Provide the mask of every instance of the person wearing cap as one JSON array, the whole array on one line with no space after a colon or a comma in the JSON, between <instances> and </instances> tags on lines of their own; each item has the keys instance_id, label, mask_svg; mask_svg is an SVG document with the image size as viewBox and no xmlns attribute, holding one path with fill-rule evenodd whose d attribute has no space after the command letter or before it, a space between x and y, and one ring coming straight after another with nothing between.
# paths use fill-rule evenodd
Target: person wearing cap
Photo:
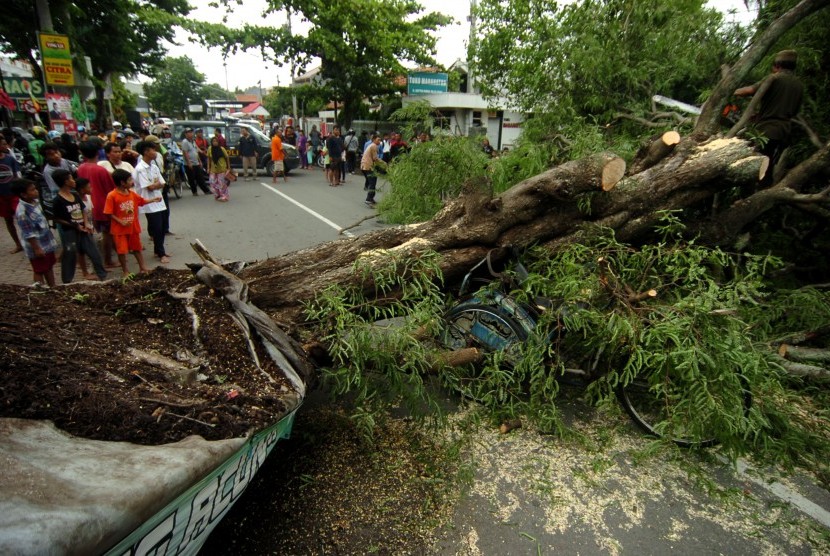
<instances>
[{"instance_id":1,"label":"person wearing cap","mask_svg":"<svg viewBox=\"0 0 830 556\"><path fill-rule=\"evenodd\" d=\"M201 189L205 194L212 192L207 184L207 177L201 164L200 153L195 144L193 129L189 127L185 129L185 137L181 143L181 148L185 164L185 168L193 195L197 196L197 187Z\"/></svg>"},{"instance_id":2,"label":"person wearing cap","mask_svg":"<svg viewBox=\"0 0 830 556\"><path fill-rule=\"evenodd\" d=\"M119 141L124 138L122 128L122 124L118 121L112 121L112 130L109 136L109 141L115 142ZM120 133L121 137L117 137Z\"/></svg>"},{"instance_id":3,"label":"person wearing cap","mask_svg":"<svg viewBox=\"0 0 830 556\"><path fill-rule=\"evenodd\" d=\"M167 208L167 204L163 199L157 200L160 192L166 187L160 168L156 163L157 150L160 145L156 136L148 135L146 140L138 143L136 150L140 153L141 157L133 173L133 177L137 191L148 203L139 208L139 212L145 214L147 223L147 229L153 241L155 255L163 265L170 262L170 258L165 249L164 242L165 237L164 222L164 214Z\"/></svg>"},{"instance_id":4,"label":"person wearing cap","mask_svg":"<svg viewBox=\"0 0 830 556\"><path fill-rule=\"evenodd\" d=\"M34 161L37 168L42 168L44 164L44 159L40 152L40 147L46 143L46 132L42 126L34 126L32 129L32 134L36 138L28 142L28 149L31 156Z\"/></svg>"},{"instance_id":5,"label":"person wearing cap","mask_svg":"<svg viewBox=\"0 0 830 556\"><path fill-rule=\"evenodd\" d=\"M760 94L757 111L753 116L754 127L767 138L767 142L758 150L770 158L770 165L761 183L762 188L772 185L775 166L779 160L784 149L789 145L792 128L792 120L799 112L803 98L803 85L794 72L796 68L797 54L795 50L785 50L778 53L774 60L771 74L756 84L739 88L733 93L737 96L749 96Z\"/></svg>"},{"instance_id":6,"label":"person wearing cap","mask_svg":"<svg viewBox=\"0 0 830 556\"><path fill-rule=\"evenodd\" d=\"M144 142L149 142L154 146L155 152L155 158L152 163L158 168L159 172L163 175L165 166L164 159L164 154L166 150L159 137L149 133L145 138ZM164 235L175 235L170 232L169 221L170 214L169 193L169 187L165 182L165 186L161 189L161 194L165 208L161 211L162 228ZM137 168L140 163L143 156L140 150L136 146L136 150L140 154L135 166ZM148 232L150 231L149 220L148 218ZM135 180L137 184L139 180Z\"/></svg>"}]
</instances>

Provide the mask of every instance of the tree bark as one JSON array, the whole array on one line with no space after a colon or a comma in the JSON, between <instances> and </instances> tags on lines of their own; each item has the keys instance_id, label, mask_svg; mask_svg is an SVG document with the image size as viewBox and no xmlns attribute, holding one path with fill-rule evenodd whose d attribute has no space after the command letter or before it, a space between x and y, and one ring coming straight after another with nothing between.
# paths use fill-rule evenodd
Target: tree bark
<instances>
[{"instance_id":1,"label":"tree bark","mask_svg":"<svg viewBox=\"0 0 830 556\"><path fill-rule=\"evenodd\" d=\"M635 174L645 170L653 166L670 154L677 144L679 144L681 138L679 133L675 131L667 131L652 141L637 154L629 169L629 174Z\"/></svg>"},{"instance_id":2,"label":"tree bark","mask_svg":"<svg viewBox=\"0 0 830 556\"><path fill-rule=\"evenodd\" d=\"M772 187L757 192L740 200L718 215L717 221L712 221L701 227L699 231L705 241L712 243L722 243L737 236L747 225L778 204L785 203L816 203L829 201L826 192L813 195L804 195L800 193L805 183L827 171L830 166L830 142L807 160L789 172L782 180Z\"/></svg>"},{"instance_id":3,"label":"tree bark","mask_svg":"<svg viewBox=\"0 0 830 556\"><path fill-rule=\"evenodd\" d=\"M358 257L369 261L386 253L403 253L415 257L429 249L442 254L440 265L446 281L450 284L462 276L492 248L513 245L521 247L540 243L552 249L578 239L584 225L601 225L615 229L622 240L631 239L651 229L661 216L663 210L682 208L710 198L720 190L756 183L768 159L756 153L748 142L740 139L718 139L701 144L686 138L676 145L671 155L638 174L625 176L625 163L613 154L605 153L566 163L520 183L498 196L494 196L487 181L466 183L459 198L449 202L432 220L418 225L391 228L310 248L265 261L242 271L241 276L249 285L251 302L271 313L278 313L285 324L299 321L302 303L313 299L324 287L334 284L359 287L370 297L375 290L371 279L364 281L351 270Z\"/></svg>"},{"instance_id":4,"label":"tree bark","mask_svg":"<svg viewBox=\"0 0 830 556\"><path fill-rule=\"evenodd\" d=\"M758 36L737 63L720 80L703 106L694 129L694 134L699 137L708 137L718 132L720 113L726 100L745 79L749 73L775 44L779 38L797 24L810 15L830 5L830 0L802 0L793 8L777 19Z\"/></svg>"}]
</instances>

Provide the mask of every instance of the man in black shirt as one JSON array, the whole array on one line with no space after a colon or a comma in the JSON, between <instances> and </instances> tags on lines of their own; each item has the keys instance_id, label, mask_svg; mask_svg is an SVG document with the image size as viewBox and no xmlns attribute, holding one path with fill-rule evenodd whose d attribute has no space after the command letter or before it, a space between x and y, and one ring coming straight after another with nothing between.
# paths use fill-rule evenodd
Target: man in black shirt
<instances>
[{"instance_id":1,"label":"man in black shirt","mask_svg":"<svg viewBox=\"0 0 830 556\"><path fill-rule=\"evenodd\" d=\"M252 178L256 180L257 172L257 168L256 149L257 145L256 140L249 132L247 128L241 127L241 136L238 143L238 150L242 160L243 173L246 181ZM251 178L249 178L248 172L249 167L251 170Z\"/></svg>"}]
</instances>

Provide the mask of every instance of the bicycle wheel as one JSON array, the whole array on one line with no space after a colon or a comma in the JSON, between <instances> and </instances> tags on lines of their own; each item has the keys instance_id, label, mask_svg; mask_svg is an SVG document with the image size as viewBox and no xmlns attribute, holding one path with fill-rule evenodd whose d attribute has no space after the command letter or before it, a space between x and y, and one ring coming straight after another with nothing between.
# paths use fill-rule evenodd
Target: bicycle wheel
<instances>
[{"instance_id":1,"label":"bicycle wheel","mask_svg":"<svg viewBox=\"0 0 830 556\"><path fill-rule=\"evenodd\" d=\"M179 168L176 173L176 179L172 187L175 195L178 200L182 197L184 185L186 184L190 187L186 172L185 172L184 168Z\"/></svg>"},{"instance_id":2,"label":"bicycle wheel","mask_svg":"<svg viewBox=\"0 0 830 556\"><path fill-rule=\"evenodd\" d=\"M476 347L488 352L506 351L504 362L510 370L519 356L517 351L527 338L527 333L513 317L495 307L473 302L467 302L457 305L444 316L445 326L440 337L442 344L449 349L454 350L470 347ZM462 395L479 401L483 396L483 392L478 388L481 384L479 372L475 369L455 368L453 385Z\"/></svg>"},{"instance_id":3,"label":"bicycle wheel","mask_svg":"<svg viewBox=\"0 0 830 556\"><path fill-rule=\"evenodd\" d=\"M720 442L712 435L713 430L730 418L743 418L748 414L752 401L750 391L745 379L740 376L741 392L738 399L726 392L719 398L711 398L714 405L711 417L695 412L689 403L681 403L688 387L673 380L667 375L654 384L642 379L637 379L625 386L619 386L616 390L616 394L623 407L632 419L643 431L652 436L669 439L681 447L710 447ZM742 408L742 415L729 414L735 408Z\"/></svg>"},{"instance_id":4,"label":"bicycle wheel","mask_svg":"<svg viewBox=\"0 0 830 556\"><path fill-rule=\"evenodd\" d=\"M173 191L173 192L177 199L182 197L177 191L176 184L178 180L177 173L177 169L172 166L165 170L164 178L165 180L165 186L168 192Z\"/></svg>"}]
</instances>

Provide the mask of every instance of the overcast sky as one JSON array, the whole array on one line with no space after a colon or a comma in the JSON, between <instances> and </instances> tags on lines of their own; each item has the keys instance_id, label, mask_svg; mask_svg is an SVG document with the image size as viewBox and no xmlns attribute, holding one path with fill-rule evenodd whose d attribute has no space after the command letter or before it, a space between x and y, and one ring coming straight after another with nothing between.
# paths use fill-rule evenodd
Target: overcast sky
<instances>
[{"instance_id":1,"label":"overcast sky","mask_svg":"<svg viewBox=\"0 0 830 556\"><path fill-rule=\"evenodd\" d=\"M287 85L291 79L290 67L276 65L270 61L263 60L259 52L255 51L228 56L227 67L223 65L222 52L218 49L207 49L187 42L185 33L180 32L178 36L180 45L170 45L169 56L189 56L200 73L205 74L207 83L215 83L233 90L237 87L243 89L257 85L260 80L263 90L276 85ZM426 12L439 12L453 17L456 22L439 30L436 60L447 67L459 58L464 59L469 35L469 0L419 0ZM262 14L267 4L266 0L245 0L244 5L234 7L232 11L227 13L228 18L227 25L240 26L245 22L278 27L286 22L284 13L274 14L264 19ZM201 6L191 11L191 18L219 23L226 12L218 8L209 7L207 2L200 2ZM731 9L737 10L739 21L747 21L750 17L742 0L710 0L709 4L725 12ZM295 18L292 22L293 31L301 35L304 30L302 23Z\"/></svg>"}]
</instances>

